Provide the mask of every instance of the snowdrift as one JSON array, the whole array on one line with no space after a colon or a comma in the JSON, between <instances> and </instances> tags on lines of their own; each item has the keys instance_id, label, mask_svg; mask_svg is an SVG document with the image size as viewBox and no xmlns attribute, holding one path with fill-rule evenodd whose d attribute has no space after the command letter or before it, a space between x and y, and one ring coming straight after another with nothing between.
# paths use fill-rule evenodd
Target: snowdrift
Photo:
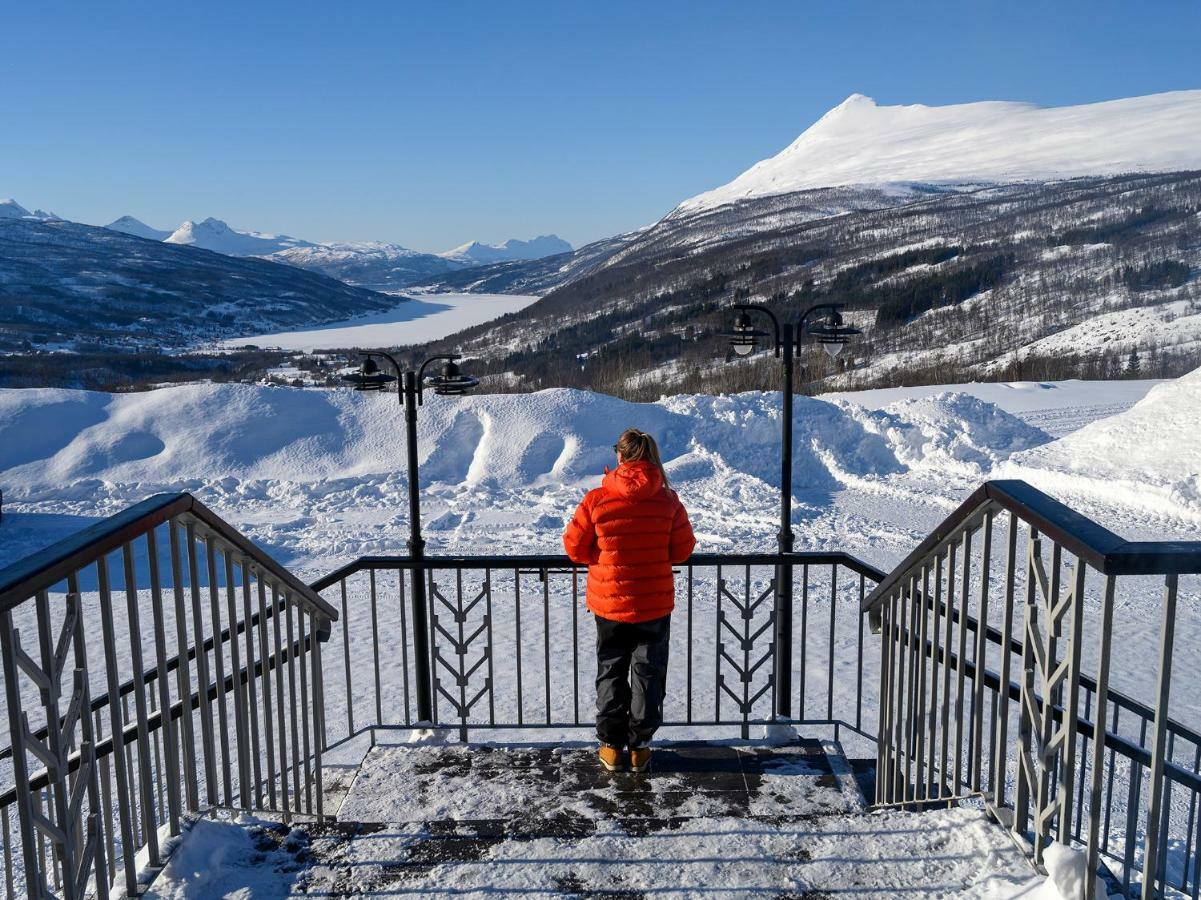
<instances>
[{"instance_id":1,"label":"snowdrift","mask_svg":"<svg viewBox=\"0 0 1201 900\"><path fill-rule=\"evenodd\" d=\"M132 492L288 482L330 487L370 476L403 479L403 419L394 397L335 391L199 384L121 395L53 389L0 391L0 477L12 499L52 499L124 484ZM679 396L644 405L577 390L554 389L532 394L428 398L419 421L424 485L464 485L477 491L526 489L594 480L613 461L612 444L622 429L633 426L652 432L659 440L670 476L682 487L697 480L742 478L778 485L779 395L770 392L723 396ZM848 482L919 470L978 479L1014 452L1046 443L1046 434L987 403L964 394L945 394L870 410L848 402L798 398L795 414L795 483L798 493L833 490Z\"/></svg>"},{"instance_id":2,"label":"snowdrift","mask_svg":"<svg viewBox=\"0 0 1201 900\"><path fill-rule=\"evenodd\" d=\"M1127 411L1092 423L1054 442L1016 454L997 469L997 477L1022 478L1056 496L1075 495L1106 503L1118 502L1172 518L1201 523L1201 374L1201 368L1176 380L1159 385Z\"/></svg>"}]
</instances>

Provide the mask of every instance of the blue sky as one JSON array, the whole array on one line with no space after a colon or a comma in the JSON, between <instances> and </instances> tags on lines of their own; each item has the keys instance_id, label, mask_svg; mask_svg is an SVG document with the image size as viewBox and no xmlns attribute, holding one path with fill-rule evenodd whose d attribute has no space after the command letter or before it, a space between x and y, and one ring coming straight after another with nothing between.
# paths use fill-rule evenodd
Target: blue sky
<instances>
[{"instance_id":1,"label":"blue sky","mask_svg":"<svg viewBox=\"0 0 1201 900\"><path fill-rule=\"evenodd\" d=\"M1201 86L1201 3L1019 2L743 2L465 3L334 2L79 3L5 1L0 11L0 194L84 222L103 223L128 212L161 229L211 214L233 225L321 240L386 240L437 252L471 239L495 240L554 232L577 244L652 222L688 196L724 183L758 160L778 152L826 110L857 91L884 103L945 103L1008 98L1055 106Z\"/></svg>"}]
</instances>

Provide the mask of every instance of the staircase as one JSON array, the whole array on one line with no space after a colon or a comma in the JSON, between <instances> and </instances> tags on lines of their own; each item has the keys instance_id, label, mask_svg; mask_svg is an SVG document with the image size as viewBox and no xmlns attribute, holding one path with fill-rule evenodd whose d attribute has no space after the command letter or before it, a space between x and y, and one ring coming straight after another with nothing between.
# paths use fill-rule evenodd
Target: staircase
<instances>
[{"instance_id":1,"label":"staircase","mask_svg":"<svg viewBox=\"0 0 1201 900\"><path fill-rule=\"evenodd\" d=\"M242 831L262 856L254 867L226 870L220 892L252 891L267 878L293 896L431 896L443 893L580 897L745 896L821 898L849 892L866 897L900 890L920 896L977 896L1001 876L1014 885L1037 881L1021 854L979 811L961 810L923 815L896 812L868 815L859 783L837 742L802 740L783 746L698 742L673 743L658 749L653 774L605 773L597 767L592 746L533 744L497 746L433 745L376 746L368 752L332 822L310 824L198 822L202 842L232 830ZM167 867L151 895L186 892L198 874L187 866Z\"/></svg>"}]
</instances>

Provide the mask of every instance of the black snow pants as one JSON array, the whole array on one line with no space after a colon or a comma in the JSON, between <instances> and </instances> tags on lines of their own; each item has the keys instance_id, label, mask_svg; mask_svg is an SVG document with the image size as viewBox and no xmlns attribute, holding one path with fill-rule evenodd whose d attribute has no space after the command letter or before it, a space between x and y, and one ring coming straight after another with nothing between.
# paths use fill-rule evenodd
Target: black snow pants
<instances>
[{"instance_id":1,"label":"black snow pants","mask_svg":"<svg viewBox=\"0 0 1201 900\"><path fill-rule=\"evenodd\" d=\"M662 722L668 661L670 615L658 619L637 623L614 622L597 616L597 736L602 743L617 747L642 747L647 745Z\"/></svg>"}]
</instances>

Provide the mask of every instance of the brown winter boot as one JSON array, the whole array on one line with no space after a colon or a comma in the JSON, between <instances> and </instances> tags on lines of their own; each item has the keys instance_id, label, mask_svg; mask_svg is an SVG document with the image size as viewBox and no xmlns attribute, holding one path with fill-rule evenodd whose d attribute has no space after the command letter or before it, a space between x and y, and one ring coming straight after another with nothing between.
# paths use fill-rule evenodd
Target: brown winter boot
<instances>
[{"instance_id":1,"label":"brown winter boot","mask_svg":"<svg viewBox=\"0 0 1201 900\"><path fill-rule=\"evenodd\" d=\"M641 773L649 771L651 763L652 751L649 747L640 747L636 748L631 748L629 753L631 770L636 773Z\"/></svg>"},{"instance_id":2,"label":"brown winter boot","mask_svg":"<svg viewBox=\"0 0 1201 900\"><path fill-rule=\"evenodd\" d=\"M619 771L624 769L624 762L621 749L603 743L598 750L598 758L601 765L605 770L610 772Z\"/></svg>"}]
</instances>

